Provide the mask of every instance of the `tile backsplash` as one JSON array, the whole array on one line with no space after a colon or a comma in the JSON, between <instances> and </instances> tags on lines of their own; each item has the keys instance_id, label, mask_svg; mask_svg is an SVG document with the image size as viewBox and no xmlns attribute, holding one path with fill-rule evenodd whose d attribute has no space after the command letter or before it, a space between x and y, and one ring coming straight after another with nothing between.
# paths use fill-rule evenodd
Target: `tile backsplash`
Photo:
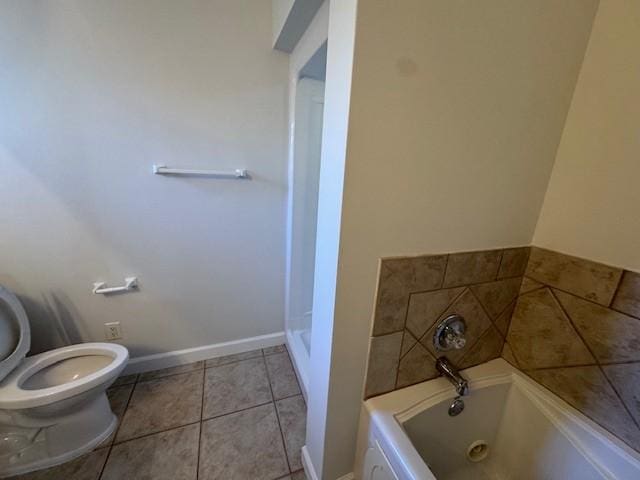
<instances>
[{"instance_id":1,"label":"tile backsplash","mask_svg":"<svg viewBox=\"0 0 640 480\"><path fill-rule=\"evenodd\" d=\"M640 451L640 336L640 274L551 251L533 247L516 307L513 314L502 356L528 375L634 448Z\"/></svg>"},{"instance_id":2,"label":"tile backsplash","mask_svg":"<svg viewBox=\"0 0 640 480\"><path fill-rule=\"evenodd\" d=\"M436 323L452 313L462 314L467 323L467 345L461 350L447 352L447 357L460 368L466 368L501 356L640 452L640 282L640 274L536 247L518 248L454 254L382 259L366 383L365 396L370 397L436 377L435 363L436 355L431 340Z\"/></svg>"},{"instance_id":3,"label":"tile backsplash","mask_svg":"<svg viewBox=\"0 0 640 480\"><path fill-rule=\"evenodd\" d=\"M463 315L467 323L467 345L461 350L448 352L448 359L462 367L472 366L500 356L529 256L529 247L452 254L382 259L381 264L365 393L369 397L436 377L435 363L437 355L431 341L437 321L455 312Z\"/></svg>"}]
</instances>

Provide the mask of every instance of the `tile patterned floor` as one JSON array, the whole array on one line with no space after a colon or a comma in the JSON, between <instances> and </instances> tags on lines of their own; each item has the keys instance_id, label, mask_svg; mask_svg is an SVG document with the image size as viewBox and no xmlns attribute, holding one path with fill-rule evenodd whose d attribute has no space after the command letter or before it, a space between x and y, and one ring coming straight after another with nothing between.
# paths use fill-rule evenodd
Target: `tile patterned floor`
<instances>
[{"instance_id":1,"label":"tile patterned floor","mask_svg":"<svg viewBox=\"0 0 640 480\"><path fill-rule=\"evenodd\" d=\"M120 480L125 479L148 480L305 480L300 454L305 437L306 407L285 345L140 374L120 377L107 392L114 412L120 420L118 431L94 451L64 465L14 478L21 480Z\"/></svg>"}]
</instances>

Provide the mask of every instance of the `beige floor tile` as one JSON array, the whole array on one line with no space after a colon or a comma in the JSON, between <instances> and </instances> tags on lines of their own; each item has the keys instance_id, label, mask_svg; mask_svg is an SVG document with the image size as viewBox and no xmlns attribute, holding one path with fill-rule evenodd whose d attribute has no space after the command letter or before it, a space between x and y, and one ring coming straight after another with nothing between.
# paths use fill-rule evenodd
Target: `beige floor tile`
<instances>
[{"instance_id":1,"label":"beige floor tile","mask_svg":"<svg viewBox=\"0 0 640 480\"><path fill-rule=\"evenodd\" d=\"M107 390L107 394L113 413L118 417L118 423L121 422L134 386L133 384L125 385L124 386L112 387ZM98 448L109 446L112 444L115 438L116 432L114 431Z\"/></svg>"},{"instance_id":2,"label":"beige floor tile","mask_svg":"<svg viewBox=\"0 0 640 480\"><path fill-rule=\"evenodd\" d=\"M201 417L201 411L203 380L203 373L198 371L191 373L183 374L137 383L117 436L116 442L122 441L199 421Z\"/></svg>"},{"instance_id":3,"label":"beige floor tile","mask_svg":"<svg viewBox=\"0 0 640 480\"><path fill-rule=\"evenodd\" d=\"M306 405L302 395L297 396L277 401L276 406L283 435L289 463L291 470L295 471L303 468L301 460L301 450L305 443L306 427Z\"/></svg>"},{"instance_id":4,"label":"beige floor tile","mask_svg":"<svg viewBox=\"0 0 640 480\"><path fill-rule=\"evenodd\" d=\"M275 409L273 404L268 404L203 422L202 427L200 454L199 480L271 480L288 474L289 471Z\"/></svg>"},{"instance_id":5,"label":"beige floor tile","mask_svg":"<svg viewBox=\"0 0 640 480\"><path fill-rule=\"evenodd\" d=\"M205 375L205 389L203 418L210 418L263 404L272 401L271 393L263 358L261 357L207 369Z\"/></svg>"},{"instance_id":6,"label":"beige floor tile","mask_svg":"<svg viewBox=\"0 0 640 480\"><path fill-rule=\"evenodd\" d=\"M74 460L58 466L43 470L15 477L11 477L12 480L98 480L108 453L108 449L100 449L80 457Z\"/></svg>"},{"instance_id":7,"label":"beige floor tile","mask_svg":"<svg viewBox=\"0 0 640 480\"><path fill-rule=\"evenodd\" d=\"M120 386L125 385L132 384L136 382L138 377L138 374L133 374L129 375L125 375L118 377L114 383L113 382L112 387Z\"/></svg>"},{"instance_id":8,"label":"beige floor tile","mask_svg":"<svg viewBox=\"0 0 640 480\"><path fill-rule=\"evenodd\" d=\"M139 381L143 381L155 379L177 374L187 373L204 369L204 361L196 362L184 365L157 370L152 371L140 374Z\"/></svg>"},{"instance_id":9,"label":"beige floor tile","mask_svg":"<svg viewBox=\"0 0 640 480\"><path fill-rule=\"evenodd\" d=\"M207 368L219 366L228 364L244 360L260 357L262 356L262 350L258 349L247 352L223 356L210 359L206 361L206 366Z\"/></svg>"},{"instance_id":10,"label":"beige floor tile","mask_svg":"<svg viewBox=\"0 0 640 480\"><path fill-rule=\"evenodd\" d=\"M272 347L264 348L263 351L264 355L269 355L277 353L283 353L287 351L286 346L284 345L277 345Z\"/></svg>"},{"instance_id":11,"label":"beige floor tile","mask_svg":"<svg viewBox=\"0 0 640 480\"><path fill-rule=\"evenodd\" d=\"M288 479L293 480L307 480L307 477L304 471L302 470L291 474L288 478Z\"/></svg>"},{"instance_id":12,"label":"beige floor tile","mask_svg":"<svg viewBox=\"0 0 640 480\"><path fill-rule=\"evenodd\" d=\"M195 424L133 440L114 446L108 460L101 480L195 480L197 472L198 444L200 428L199 424Z\"/></svg>"},{"instance_id":13,"label":"beige floor tile","mask_svg":"<svg viewBox=\"0 0 640 480\"><path fill-rule=\"evenodd\" d=\"M265 356L270 381L274 396L276 400L287 397L299 394L301 393L291 362L287 353Z\"/></svg>"}]
</instances>

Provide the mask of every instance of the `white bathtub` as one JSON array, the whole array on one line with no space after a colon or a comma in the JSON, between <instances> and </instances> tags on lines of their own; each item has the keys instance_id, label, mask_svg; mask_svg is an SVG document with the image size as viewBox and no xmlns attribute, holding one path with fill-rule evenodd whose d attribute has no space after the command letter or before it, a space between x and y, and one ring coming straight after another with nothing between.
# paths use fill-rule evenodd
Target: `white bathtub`
<instances>
[{"instance_id":1,"label":"white bathtub","mask_svg":"<svg viewBox=\"0 0 640 480\"><path fill-rule=\"evenodd\" d=\"M356 465L356 480L549 480L640 479L640 455L593 422L501 359L497 359L462 372L470 383L470 395L464 397L465 411L452 418L446 413L455 393L447 380L439 378L365 401L361 416ZM478 441L488 445L486 459L476 462L467 459L469 446Z\"/></svg>"}]
</instances>

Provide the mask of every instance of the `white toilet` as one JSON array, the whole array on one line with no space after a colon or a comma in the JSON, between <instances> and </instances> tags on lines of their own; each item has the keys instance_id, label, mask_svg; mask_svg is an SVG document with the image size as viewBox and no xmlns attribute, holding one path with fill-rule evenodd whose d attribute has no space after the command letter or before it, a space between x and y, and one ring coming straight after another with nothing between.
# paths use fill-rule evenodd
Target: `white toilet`
<instances>
[{"instance_id":1,"label":"white toilet","mask_svg":"<svg viewBox=\"0 0 640 480\"><path fill-rule=\"evenodd\" d=\"M106 390L116 379L128 362L128 350L121 345L102 343L87 343L60 348L26 358L30 345L30 329L26 314L16 295L0 285L0 478L21 474L66 462L91 450L107 439L115 430L117 423L106 395Z\"/></svg>"}]
</instances>

